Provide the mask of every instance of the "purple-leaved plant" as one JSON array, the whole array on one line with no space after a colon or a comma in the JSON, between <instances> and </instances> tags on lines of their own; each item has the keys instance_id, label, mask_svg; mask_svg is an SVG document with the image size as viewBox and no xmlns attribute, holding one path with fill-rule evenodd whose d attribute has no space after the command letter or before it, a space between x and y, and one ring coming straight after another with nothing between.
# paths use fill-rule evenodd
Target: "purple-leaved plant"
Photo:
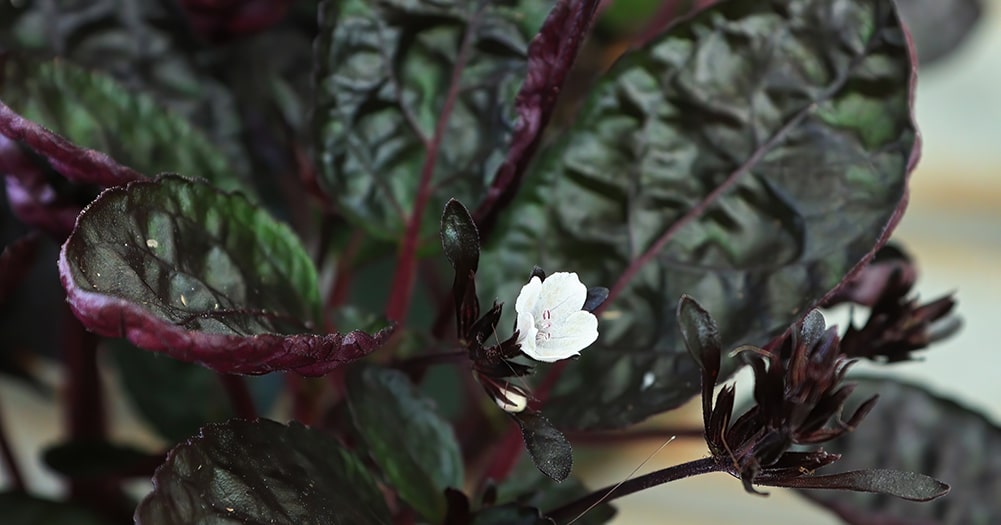
<instances>
[{"instance_id":1,"label":"purple-leaved plant","mask_svg":"<svg viewBox=\"0 0 1001 525\"><path fill-rule=\"evenodd\" d=\"M907 203L907 182L921 151L912 109L918 56L897 7L914 27L929 27L918 0L798 0L662 1L653 12L621 18L629 0L329 0L319 1L100 0L87 6L45 2L0 2L0 171L6 184L0 275L0 370L44 389L23 356L58 353L64 365L65 440L45 450L45 464L68 481L67 497L58 501L32 496L0 418L0 460L12 484L0 497L0 514L27 523L412 523L477 524L606 523L616 498L689 476L724 471L758 495L765 486L792 487L851 523L925 523L946 516L958 524L997 514L999 478L986 464L959 469L936 444L972 434L988 458L1001 448L1001 431L975 413L890 378L848 378L853 359L902 362L957 328L950 296L921 305L910 294L917 272L909 258L887 242ZM573 476L573 442L611 446L651 435L705 438L710 455L592 492ZM112 432L101 367L112 368L132 406L170 447L151 451ZM959 14L940 39L920 34L918 55L936 60L959 43L979 14L979 2L949 0ZM702 395L703 428L630 430L630 426ZM867 307L867 322L838 331L815 309L840 303ZM745 364L754 372L753 404L736 407L736 385L718 386ZM922 433L877 395L885 390L899 406L915 406L952 426L923 422ZM124 488L134 478L153 479L153 488L137 505ZM870 425L888 438L855 439ZM857 491L897 498L857 499Z\"/></svg>"}]
</instances>

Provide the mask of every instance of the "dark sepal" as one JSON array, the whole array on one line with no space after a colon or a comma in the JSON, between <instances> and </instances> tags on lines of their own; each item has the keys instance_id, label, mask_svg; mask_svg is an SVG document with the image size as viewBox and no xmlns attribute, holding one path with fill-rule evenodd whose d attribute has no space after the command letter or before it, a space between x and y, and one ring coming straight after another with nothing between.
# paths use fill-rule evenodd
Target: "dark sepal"
<instances>
[{"instance_id":1,"label":"dark sepal","mask_svg":"<svg viewBox=\"0 0 1001 525\"><path fill-rule=\"evenodd\" d=\"M679 327L687 348L702 370L702 394L703 416L707 431L710 426L710 418L712 410L712 392L718 379L721 365L722 345L717 325L709 313L694 299L687 295L683 295L678 303L677 318Z\"/></svg>"},{"instance_id":2,"label":"dark sepal","mask_svg":"<svg viewBox=\"0 0 1001 525\"><path fill-rule=\"evenodd\" d=\"M609 295L609 289L602 287L592 287L588 289L587 294L582 310L587 311L592 313L606 301Z\"/></svg>"},{"instance_id":3,"label":"dark sepal","mask_svg":"<svg viewBox=\"0 0 1001 525\"><path fill-rule=\"evenodd\" d=\"M440 235L444 253L455 271L452 291L456 314L457 334L460 340L468 340L469 330L479 316L479 305L475 290L475 274L478 268L480 245L478 230L467 209L458 200L450 199L446 204L441 218Z\"/></svg>"}]
</instances>

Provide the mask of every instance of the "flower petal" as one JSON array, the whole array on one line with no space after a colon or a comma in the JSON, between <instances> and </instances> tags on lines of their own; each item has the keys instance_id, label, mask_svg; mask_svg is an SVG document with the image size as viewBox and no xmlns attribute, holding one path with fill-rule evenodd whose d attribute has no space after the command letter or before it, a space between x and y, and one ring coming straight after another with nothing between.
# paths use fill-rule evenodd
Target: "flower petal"
<instances>
[{"instance_id":1,"label":"flower petal","mask_svg":"<svg viewBox=\"0 0 1001 525\"><path fill-rule=\"evenodd\" d=\"M520 315L525 313L532 314L534 309L537 305L543 285L543 281L537 277L532 277L527 284L523 286L516 300L515 307L516 312Z\"/></svg>"},{"instance_id":2,"label":"flower petal","mask_svg":"<svg viewBox=\"0 0 1001 525\"><path fill-rule=\"evenodd\" d=\"M541 292L533 313L538 321L542 316L542 312L547 309L550 313L549 317L555 323L567 318L576 312L581 310L587 297L587 288L580 280L577 274L573 272L558 272L549 276L541 284Z\"/></svg>"},{"instance_id":3,"label":"flower petal","mask_svg":"<svg viewBox=\"0 0 1001 525\"><path fill-rule=\"evenodd\" d=\"M541 339L536 342L534 355L528 354L534 359L546 362L552 362L579 355L580 351L595 342L598 336L597 326L598 322L597 317L588 311L577 311L565 319L552 326L550 330L550 337L546 339Z\"/></svg>"},{"instance_id":4,"label":"flower petal","mask_svg":"<svg viewBox=\"0 0 1001 525\"><path fill-rule=\"evenodd\" d=\"M536 346L536 339L538 331L536 326L534 317L529 313L519 313L518 315L516 328L519 333L517 343L521 345L522 351L529 355L535 352Z\"/></svg>"}]
</instances>

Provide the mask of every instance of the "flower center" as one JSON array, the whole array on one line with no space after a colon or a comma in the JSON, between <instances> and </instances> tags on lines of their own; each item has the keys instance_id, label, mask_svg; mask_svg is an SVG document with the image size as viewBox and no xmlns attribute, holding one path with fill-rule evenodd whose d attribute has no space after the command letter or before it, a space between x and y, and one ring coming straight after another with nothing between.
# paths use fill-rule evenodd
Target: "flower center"
<instances>
[{"instance_id":1,"label":"flower center","mask_svg":"<svg viewBox=\"0 0 1001 525\"><path fill-rule=\"evenodd\" d=\"M550 310L544 310L541 319L537 324L538 331L536 337L537 342L542 341L546 341L550 339L551 335L549 331L551 329L552 325L551 317L552 315Z\"/></svg>"}]
</instances>

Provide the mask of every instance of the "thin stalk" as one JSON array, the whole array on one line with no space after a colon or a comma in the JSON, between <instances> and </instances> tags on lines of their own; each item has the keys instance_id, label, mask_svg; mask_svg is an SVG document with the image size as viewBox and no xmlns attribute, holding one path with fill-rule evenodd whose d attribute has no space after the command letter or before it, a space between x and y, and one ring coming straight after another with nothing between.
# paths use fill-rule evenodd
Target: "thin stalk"
<instances>
[{"instance_id":1,"label":"thin stalk","mask_svg":"<svg viewBox=\"0 0 1001 525\"><path fill-rule=\"evenodd\" d=\"M417 265L417 250L420 238L420 229L424 212L433 192L432 180L438 156L451 114L458 99L461 77L471 54L473 40L482 11L482 7L471 19L466 29L452 73L449 86L434 133L427 148L427 153L422 169L413 211L407 223L405 235L398 255L397 264L392 283L391 292L386 311L386 318L404 325L413 291L415 269Z\"/></svg>"},{"instance_id":2,"label":"thin stalk","mask_svg":"<svg viewBox=\"0 0 1001 525\"><path fill-rule=\"evenodd\" d=\"M599 489L585 496L544 514L559 524L567 524L575 520L598 504L611 501L633 493L673 481L707 473L724 471L725 467L712 457L707 457L660 470Z\"/></svg>"},{"instance_id":3,"label":"thin stalk","mask_svg":"<svg viewBox=\"0 0 1001 525\"><path fill-rule=\"evenodd\" d=\"M258 418L258 414L248 387L242 376L230 374L220 373L218 376L226 392L233 410L237 417L248 420L254 420Z\"/></svg>"}]
</instances>

